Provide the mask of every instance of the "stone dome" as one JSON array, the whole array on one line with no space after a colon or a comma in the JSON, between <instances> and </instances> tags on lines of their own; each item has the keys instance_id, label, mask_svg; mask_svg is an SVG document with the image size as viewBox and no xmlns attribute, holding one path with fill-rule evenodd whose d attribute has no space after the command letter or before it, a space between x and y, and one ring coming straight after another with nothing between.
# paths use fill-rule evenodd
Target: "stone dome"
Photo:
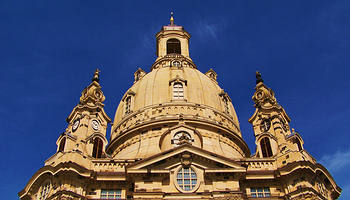
<instances>
[{"instance_id":1,"label":"stone dome","mask_svg":"<svg viewBox=\"0 0 350 200\"><path fill-rule=\"evenodd\" d=\"M212 69L204 74L199 71L190 59L178 54L170 54L158 60L153 64L151 72L147 73L140 69L135 72L135 81L133 85L124 95L117 109L115 116L111 134L111 143L107 150L113 157L120 158L129 158L141 159L174 147L173 143L171 138L175 137L176 132L183 131L191 133L194 141L192 145L219 153L225 156L233 158L242 157L249 154L249 149L241 137L238 119L230 98L224 90L220 88L216 80L216 74ZM180 97L176 96L175 85L182 85Z\"/></svg>"},{"instance_id":2,"label":"stone dome","mask_svg":"<svg viewBox=\"0 0 350 200\"><path fill-rule=\"evenodd\" d=\"M125 93L117 109L111 131L111 141L107 148L106 152L115 159L143 159L170 149L185 143L204 149L229 158L240 158L250 156L249 148L243 140L241 136L238 119L230 98L217 83L217 74L211 69L204 74L199 71L189 56L189 43L190 35L180 26L172 24L164 27L156 34L157 48L157 59L151 67L151 72L147 73L141 69L136 70L134 84Z\"/></svg>"},{"instance_id":3,"label":"stone dome","mask_svg":"<svg viewBox=\"0 0 350 200\"><path fill-rule=\"evenodd\" d=\"M124 94L123 98L118 107L115 116L113 124L117 125L125 117L125 104L123 100L129 95L133 96L132 106L133 106L132 112L148 107L155 106L162 104L171 104L186 103L207 106L218 112L222 113L233 120L233 122L238 129L239 125L237 116L233 106L229 98L222 88L221 89L216 80L204 74L189 64L190 62L183 58L180 61L184 67L162 67L156 68L134 83L132 87ZM183 83L184 91L184 97L183 101L173 99L172 84L172 82L178 82ZM227 98L228 112L225 111L225 103L222 98ZM171 60L178 60L180 59L169 56L168 63L175 62ZM240 131L236 133L240 135ZM215 73L212 69L211 71Z\"/></svg>"}]
</instances>

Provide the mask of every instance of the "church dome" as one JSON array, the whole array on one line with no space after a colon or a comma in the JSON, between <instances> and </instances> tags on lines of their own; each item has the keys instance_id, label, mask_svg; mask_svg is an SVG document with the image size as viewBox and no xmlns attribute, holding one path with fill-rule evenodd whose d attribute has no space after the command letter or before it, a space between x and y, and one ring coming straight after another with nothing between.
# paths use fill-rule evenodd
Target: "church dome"
<instances>
[{"instance_id":1,"label":"church dome","mask_svg":"<svg viewBox=\"0 0 350 200\"><path fill-rule=\"evenodd\" d=\"M207 106L233 120L234 125L238 128L239 125L235 110L227 94L220 87L215 79L210 77L211 73L215 73L212 69L206 75L196 69L194 65L190 61L179 55L173 54L161 60L165 65L158 67L162 63L154 63L157 67L134 83L132 87L124 94L123 99L120 103L117 109L113 124L118 124L125 116L126 109L124 101L128 96L132 96L132 108L130 111L134 112L147 107L156 106L163 104L191 104ZM173 90L175 83L183 87L183 97L174 98L175 93ZM177 62L179 62L181 66L175 67L170 65Z\"/></svg>"},{"instance_id":2,"label":"church dome","mask_svg":"<svg viewBox=\"0 0 350 200\"><path fill-rule=\"evenodd\" d=\"M217 83L217 74L211 69L204 74L199 71L189 56L188 43L190 36L182 27L173 24L165 27L156 35L157 43L157 58L148 74L140 68L134 73L135 79L134 84L125 93L117 109L111 131L111 142L106 151L113 157L119 159L142 159L172 148L178 146L181 138L187 138L187 143L232 158L240 158L249 156L249 150L241 135L238 119L230 98Z\"/></svg>"}]
</instances>

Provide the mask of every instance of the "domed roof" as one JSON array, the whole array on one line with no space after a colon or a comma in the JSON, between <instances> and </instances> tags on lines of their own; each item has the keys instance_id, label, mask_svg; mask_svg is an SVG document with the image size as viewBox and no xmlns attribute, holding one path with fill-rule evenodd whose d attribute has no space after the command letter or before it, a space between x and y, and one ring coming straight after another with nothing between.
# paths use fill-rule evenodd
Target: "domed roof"
<instances>
[{"instance_id":1,"label":"domed roof","mask_svg":"<svg viewBox=\"0 0 350 200\"><path fill-rule=\"evenodd\" d=\"M172 81L184 82L185 91L184 102L199 104L209 106L219 111L224 112L224 103L221 95L225 94L216 81L192 67L173 68L169 67L162 67L160 68L154 69L140 80L135 82L131 88L125 93L124 97L131 93L134 94L133 111L136 111L145 107L165 103L175 103L179 102L172 99L173 96L171 84ZM119 124L123 117L124 104L122 100L119 105L114 120L114 124ZM227 113L237 122L237 117L232 105L231 102L228 102L232 112Z\"/></svg>"},{"instance_id":2,"label":"domed roof","mask_svg":"<svg viewBox=\"0 0 350 200\"><path fill-rule=\"evenodd\" d=\"M212 110L225 115L232 120L235 126L239 129L238 119L230 98L224 90L220 88L216 80L216 73L211 69L205 74L196 69L196 67L191 60L178 54L170 54L154 63L152 67L152 71L139 77L136 74L140 69L135 73L135 82L127 91L124 95L117 109L114 120L112 130L112 135L116 126L131 113L126 113L126 100L128 96L132 96L131 101L129 106L132 107L130 112L134 113L147 108L161 105L190 104L199 105L212 108ZM184 95L183 99L174 99L173 88L174 83L179 83L183 85ZM177 62L181 64L176 64Z\"/></svg>"},{"instance_id":3,"label":"domed roof","mask_svg":"<svg viewBox=\"0 0 350 200\"><path fill-rule=\"evenodd\" d=\"M134 84L125 93L117 109L111 131L111 141L107 148L106 152L116 159L142 159L175 147L179 141L180 133L189 138L185 141L197 147L209 150L230 158L242 158L250 155L249 148L242 138L237 117L230 98L218 84L216 79L217 75L212 68L204 74L198 70L189 55L189 42L190 36L182 27L172 23L163 27L160 32L156 34L157 50L157 59L151 67L151 72L147 73L141 69L136 70Z\"/></svg>"}]
</instances>

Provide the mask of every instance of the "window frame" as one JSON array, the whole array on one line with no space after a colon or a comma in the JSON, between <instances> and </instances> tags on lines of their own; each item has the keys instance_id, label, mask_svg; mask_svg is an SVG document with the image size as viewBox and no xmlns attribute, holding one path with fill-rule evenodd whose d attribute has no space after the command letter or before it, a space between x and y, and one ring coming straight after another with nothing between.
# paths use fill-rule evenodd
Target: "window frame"
<instances>
[{"instance_id":1,"label":"window frame","mask_svg":"<svg viewBox=\"0 0 350 200\"><path fill-rule=\"evenodd\" d=\"M271 197L271 191L269 187L251 187L250 190L250 196L254 198L260 198Z\"/></svg>"},{"instance_id":2,"label":"window frame","mask_svg":"<svg viewBox=\"0 0 350 200\"><path fill-rule=\"evenodd\" d=\"M232 109L229 103L230 102L232 102L231 98L229 97L227 93L222 90L221 90L219 94L219 95L221 99L221 104L222 102L221 106L224 113L230 115L231 113L231 109Z\"/></svg>"},{"instance_id":3,"label":"window frame","mask_svg":"<svg viewBox=\"0 0 350 200\"><path fill-rule=\"evenodd\" d=\"M178 76L175 76L177 77L169 81L169 87L172 87L169 90L170 94L169 92L170 100L173 101L178 101L180 102L187 101L187 81L183 79ZM176 85L180 85L181 83L182 87L181 89L180 87L180 92L178 91L174 91ZM179 99L177 95L175 98L174 93L174 92L177 92L178 96L181 92L182 93L182 97L181 95Z\"/></svg>"},{"instance_id":4,"label":"window frame","mask_svg":"<svg viewBox=\"0 0 350 200\"><path fill-rule=\"evenodd\" d=\"M262 157L266 158L274 156L273 155L272 147L271 145L270 138L268 137L263 137L260 141L260 143L259 141L261 151Z\"/></svg>"},{"instance_id":5,"label":"window frame","mask_svg":"<svg viewBox=\"0 0 350 200\"><path fill-rule=\"evenodd\" d=\"M101 189L100 194L100 199L122 199L122 190L120 189Z\"/></svg>"},{"instance_id":6,"label":"window frame","mask_svg":"<svg viewBox=\"0 0 350 200\"><path fill-rule=\"evenodd\" d=\"M129 97L126 97L125 102L125 113L123 114L127 114L126 115L130 113L131 113L131 96L127 96Z\"/></svg>"},{"instance_id":7,"label":"window frame","mask_svg":"<svg viewBox=\"0 0 350 200\"><path fill-rule=\"evenodd\" d=\"M66 137L63 137L60 142L59 145L58 152L64 152L66 145Z\"/></svg>"},{"instance_id":8,"label":"window frame","mask_svg":"<svg viewBox=\"0 0 350 200\"><path fill-rule=\"evenodd\" d=\"M185 193L191 193L196 191L199 187L200 182L200 178L198 173L194 166L184 166L182 165L175 171L174 176L174 182L176 187L180 192ZM187 169L188 169L188 173L184 170ZM185 176L185 174L188 174L188 176ZM181 174L181 176L178 175ZM181 181L181 182L178 181L182 180Z\"/></svg>"},{"instance_id":9,"label":"window frame","mask_svg":"<svg viewBox=\"0 0 350 200\"><path fill-rule=\"evenodd\" d=\"M166 52L167 56L169 54L181 54L181 41L178 39L175 38L171 38L166 41ZM171 53L170 50L173 50Z\"/></svg>"},{"instance_id":10,"label":"window frame","mask_svg":"<svg viewBox=\"0 0 350 200\"><path fill-rule=\"evenodd\" d=\"M184 88L183 84L179 82L175 82L173 85L172 94L172 99L177 100L183 100L184 98Z\"/></svg>"},{"instance_id":11,"label":"window frame","mask_svg":"<svg viewBox=\"0 0 350 200\"><path fill-rule=\"evenodd\" d=\"M224 112L229 114L230 113L229 108L228 100L227 97L224 96L223 98L224 106Z\"/></svg>"},{"instance_id":12,"label":"window frame","mask_svg":"<svg viewBox=\"0 0 350 200\"><path fill-rule=\"evenodd\" d=\"M98 159L96 158L101 158L103 153L103 140L101 138L97 137L96 136L93 140L93 144L92 157Z\"/></svg>"},{"instance_id":13,"label":"window frame","mask_svg":"<svg viewBox=\"0 0 350 200\"><path fill-rule=\"evenodd\" d=\"M134 98L136 94L136 93L131 90L130 90L125 94L124 95L122 99L123 104L124 102L123 108L123 112L122 110L123 117L128 115L133 112L134 104ZM128 100L129 99L131 100Z\"/></svg>"}]
</instances>

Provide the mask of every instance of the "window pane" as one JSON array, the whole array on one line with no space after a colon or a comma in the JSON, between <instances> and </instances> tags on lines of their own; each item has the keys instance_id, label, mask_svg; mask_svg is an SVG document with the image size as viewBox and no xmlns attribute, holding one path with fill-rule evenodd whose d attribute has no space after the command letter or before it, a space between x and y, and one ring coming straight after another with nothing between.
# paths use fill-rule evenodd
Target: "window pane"
<instances>
[{"instance_id":1,"label":"window pane","mask_svg":"<svg viewBox=\"0 0 350 200\"><path fill-rule=\"evenodd\" d=\"M183 168L181 169L180 169L177 175L177 183L181 189L186 190L184 191L189 191L193 189L196 186L197 182L196 173L192 170L194 169L188 168Z\"/></svg>"},{"instance_id":2,"label":"window pane","mask_svg":"<svg viewBox=\"0 0 350 200\"><path fill-rule=\"evenodd\" d=\"M260 187L256 188L250 188L251 196L252 197L269 197L271 196L270 189L267 187Z\"/></svg>"}]
</instances>

